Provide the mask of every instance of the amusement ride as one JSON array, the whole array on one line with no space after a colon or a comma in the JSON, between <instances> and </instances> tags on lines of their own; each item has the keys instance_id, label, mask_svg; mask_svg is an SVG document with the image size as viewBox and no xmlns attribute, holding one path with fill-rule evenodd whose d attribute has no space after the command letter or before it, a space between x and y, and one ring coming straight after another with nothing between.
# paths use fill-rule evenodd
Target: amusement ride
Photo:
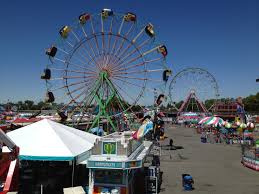
<instances>
[{"instance_id":1,"label":"amusement ride","mask_svg":"<svg viewBox=\"0 0 259 194\"><path fill-rule=\"evenodd\" d=\"M180 71L173 77L169 86L169 96L171 100L173 107L177 110L178 114L185 112L199 112L206 113L212 111L213 108L216 102L219 97L219 88L216 80L213 75L206 70L201 68L187 68ZM211 103L205 104L206 101L210 101ZM180 106L176 106L177 103L180 103ZM186 99L183 102L182 99Z\"/></svg>"},{"instance_id":2,"label":"amusement ride","mask_svg":"<svg viewBox=\"0 0 259 194\"><path fill-rule=\"evenodd\" d=\"M57 112L62 122L71 122L75 124L79 124L83 122L88 123L87 129L89 129L101 126L103 122L107 123L113 131L118 131L121 126L129 127L129 119L136 119L136 110L143 110L143 106L147 105L149 102L153 103L152 94L155 87L159 93L158 104L164 95L165 87L171 73L171 71L166 64L167 49L165 45L158 41L156 34L157 30L153 24L149 23L142 23L136 15L130 12L123 14L113 12L111 9L104 9L99 13L95 14L85 13L81 14L75 22L71 25L65 25L60 29L58 41L49 47L46 52L49 62L40 78L45 80L47 89L46 96L46 102L50 103L56 103L60 105ZM124 124L119 124L123 120Z\"/></svg>"}]
</instances>

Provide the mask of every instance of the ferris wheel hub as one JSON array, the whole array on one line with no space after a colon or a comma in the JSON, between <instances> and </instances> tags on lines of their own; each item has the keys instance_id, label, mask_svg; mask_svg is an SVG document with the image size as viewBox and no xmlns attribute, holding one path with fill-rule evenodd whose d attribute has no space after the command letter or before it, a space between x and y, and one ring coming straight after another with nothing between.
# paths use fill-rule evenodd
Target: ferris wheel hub
<instances>
[{"instance_id":1,"label":"ferris wheel hub","mask_svg":"<svg viewBox=\"0 0 259 194\"><path fill-rule=\"evenodd\" d=\"M108 69L103 68L99 74L101 76L99 77L108 78L110 77L110 73Z\"/></svg>"}]
</instances>

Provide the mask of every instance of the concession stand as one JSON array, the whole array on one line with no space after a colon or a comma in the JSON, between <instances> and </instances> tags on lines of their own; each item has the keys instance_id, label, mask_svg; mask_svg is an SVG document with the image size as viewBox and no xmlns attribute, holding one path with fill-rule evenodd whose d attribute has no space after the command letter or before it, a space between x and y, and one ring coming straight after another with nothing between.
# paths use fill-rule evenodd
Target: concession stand
<instances>
[{"instance_id":1,"label":"concession stand","mask_svg":"<svg viewBox=\"0 0 259 194\"><path fill-rule=\"evenodd\" d=\"M150 151L152 143L153 142L145 141L142 139L137 140L132 138L132 134L131 130L126 132L116 132L107 136L102 137L98 139L94 146L92 150L92 154L87 161L87 165L89 169L89 194L105 193L120 194L134 194L135 177L142 168L146 157Z\"/></svg>"}]
</instances>

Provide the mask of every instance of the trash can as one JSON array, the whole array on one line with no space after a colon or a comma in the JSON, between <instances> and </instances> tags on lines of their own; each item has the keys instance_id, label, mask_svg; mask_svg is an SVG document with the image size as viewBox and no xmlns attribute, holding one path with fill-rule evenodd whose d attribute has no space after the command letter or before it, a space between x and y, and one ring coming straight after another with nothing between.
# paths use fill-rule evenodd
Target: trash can
<instances>
[{"instance_id":1,"label":"trash can","mask_svg":"<svg viewBox=\"0 0 259 194\"><path fill-rule=\"evenodd\" d=\"M192 176L189 174L182 174L182 185L185 191L188 191L193 190L193 186L192 186L194 182Z\"/></svg>"}]
</instances>

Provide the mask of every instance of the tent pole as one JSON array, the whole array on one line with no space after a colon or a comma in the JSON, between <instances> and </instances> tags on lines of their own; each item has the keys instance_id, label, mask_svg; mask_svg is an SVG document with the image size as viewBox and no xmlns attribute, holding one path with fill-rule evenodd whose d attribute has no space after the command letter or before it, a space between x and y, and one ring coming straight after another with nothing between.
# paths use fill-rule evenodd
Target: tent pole
<instances>
[{"instance_id":1,"label":"tent pole","mask_svg":"<svg viewBox=\"0 0 259 194\"><path fill-rule=\"evenodd\" d=\"M73 188L74 180L74 167L75 169L74 164L75 164L75 160L73 160L72 163L72 186Z\"/></svg>"},{"instance_id":2,"label":"tent pole","mask_svg":"<svg viewBox=\"0 0 259 194\"><path fill-rule=\"evenodd\" d=\"M41 183L41 194L43 194L43 185Z\"/></svg>"}]
</instances>

